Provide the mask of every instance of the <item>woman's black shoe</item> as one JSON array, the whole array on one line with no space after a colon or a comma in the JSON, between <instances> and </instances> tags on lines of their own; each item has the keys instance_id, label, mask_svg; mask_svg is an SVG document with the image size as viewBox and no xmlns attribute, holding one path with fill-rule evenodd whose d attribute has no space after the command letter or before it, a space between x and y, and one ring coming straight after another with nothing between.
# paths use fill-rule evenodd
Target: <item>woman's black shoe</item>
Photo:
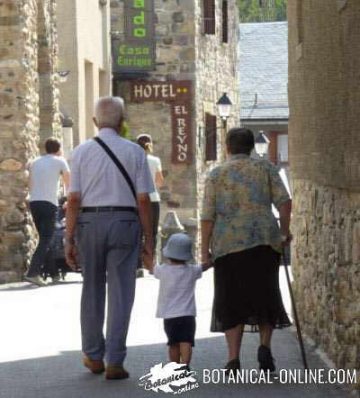
<instances>
[{"instance_id":1,"label":"woman's black shoe","mask_svg":"<svg viewBox=\"0 0 360 398\"><path fill-rule=\"evenodd\" d=\"M258 349L258 355L259 369L262 370L267 371L274 372L275 370L274 360L272 356L271 351L269 348L263 345L260 345Z\"/></svg>"},{"instance_id":2,"label":"woman's black shoe","mask_svg":"<svg viewBox=\"0 0 360 398\"><path fill-rule=\"evenodd\" d=\"M240 360L238 359L233 359L227 363L225 367L226 371L225 374L228 375L229 375L232 370L234 374L236 370L240 370L241 368L240 364Z\"/></svg>"}]
</instances>

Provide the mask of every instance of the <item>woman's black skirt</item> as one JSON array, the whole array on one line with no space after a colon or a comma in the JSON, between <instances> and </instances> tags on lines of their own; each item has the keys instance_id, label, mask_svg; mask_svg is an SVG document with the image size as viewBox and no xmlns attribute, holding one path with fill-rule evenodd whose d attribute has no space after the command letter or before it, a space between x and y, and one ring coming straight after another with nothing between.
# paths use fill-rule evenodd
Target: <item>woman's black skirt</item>
<instances>
[{"instance_id":1,"label":"woman's black skirt","mask_svg":"<svg viewBox=\"0 0 360 398\"><path fill-rule=\"evenodd\" d=\"M291 323L284 309L279 286L279 271L280 255L269 246L258 246L240 252L232 253L219 258L215 262L214 280L215 280L213 309L211 331L216 332L223 332L240 324L251 325L270 324L275 328L289 327Z\"/></svg>"}]
</instances>

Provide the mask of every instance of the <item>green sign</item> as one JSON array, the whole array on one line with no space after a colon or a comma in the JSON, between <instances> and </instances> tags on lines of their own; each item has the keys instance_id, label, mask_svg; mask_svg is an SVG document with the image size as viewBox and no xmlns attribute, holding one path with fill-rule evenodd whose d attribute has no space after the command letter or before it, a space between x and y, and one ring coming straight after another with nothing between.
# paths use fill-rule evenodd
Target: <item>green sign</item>
<instances>
[{"instance_id":1,"label":"green sign","mask_svg":"<svg viewBox=\"0 0 360 398\"><path fill-rule=\"evenodd\" d=\"M118 39L113 39L112 45L113 59L113 68L114 72L121 72L146 71L155 69L155 43L154 20L154 0L124 0L124 18L125 22L124 33L124 38Z\"/></svg>"}]
</instances>

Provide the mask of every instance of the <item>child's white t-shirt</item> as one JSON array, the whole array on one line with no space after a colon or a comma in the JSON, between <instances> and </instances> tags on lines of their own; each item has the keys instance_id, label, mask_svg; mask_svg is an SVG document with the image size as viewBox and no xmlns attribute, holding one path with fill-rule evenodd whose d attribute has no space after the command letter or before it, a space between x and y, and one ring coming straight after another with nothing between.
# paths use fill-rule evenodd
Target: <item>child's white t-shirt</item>
<instances>
[{"instance_id":1,"label":"child's white t-shirt","mask_svg":"<svg viewBox=\"0 0 360 398\"><path fill-rule=\"evenodd\" d=\"M163 264L161 265L156 265L154 269L154 277L160 280L160 283L156 317L165 319L186 316L196 316L195 289L196 280L202 277L202 266L193 264L175 265Z\"/></svg>"}]
</instances>

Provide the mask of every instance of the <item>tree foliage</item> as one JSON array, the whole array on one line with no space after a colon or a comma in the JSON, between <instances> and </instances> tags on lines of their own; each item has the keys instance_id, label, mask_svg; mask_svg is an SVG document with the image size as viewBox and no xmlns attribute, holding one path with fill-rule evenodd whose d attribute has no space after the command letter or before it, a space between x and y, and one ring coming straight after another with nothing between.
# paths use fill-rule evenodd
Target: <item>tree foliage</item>
<instances>
[{"instance_id":1,"label":"tree foliage","mask_svg":"<svg viewBox=\"0 0 360 398\"><path fill-rule=\"evenodd\" d=\"M237 0L240 14L240 18L241 22L260 22L279 21L283 21L287 19L286 6L287 8L287 0Z\"/></svg>"}]
</instances>

